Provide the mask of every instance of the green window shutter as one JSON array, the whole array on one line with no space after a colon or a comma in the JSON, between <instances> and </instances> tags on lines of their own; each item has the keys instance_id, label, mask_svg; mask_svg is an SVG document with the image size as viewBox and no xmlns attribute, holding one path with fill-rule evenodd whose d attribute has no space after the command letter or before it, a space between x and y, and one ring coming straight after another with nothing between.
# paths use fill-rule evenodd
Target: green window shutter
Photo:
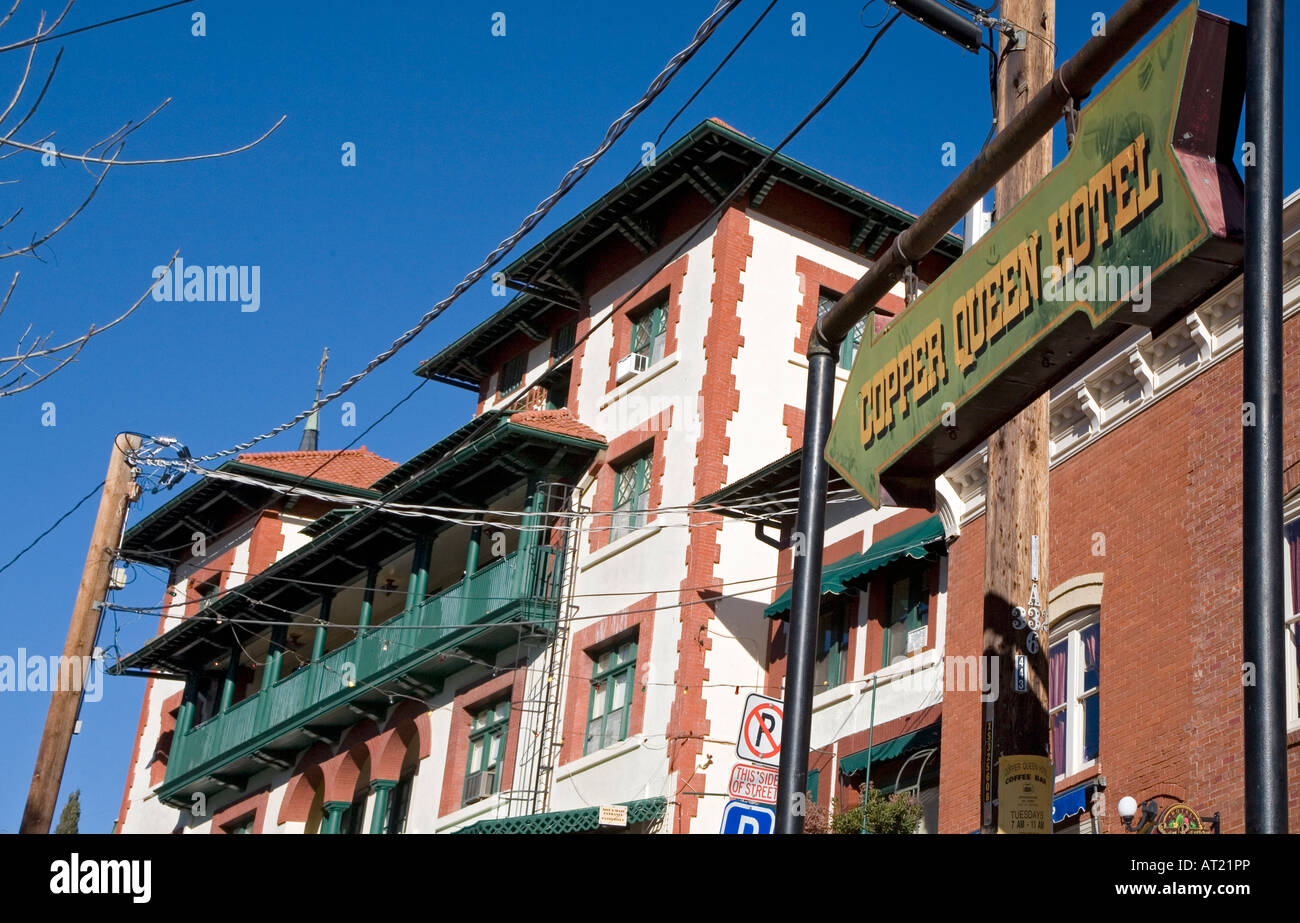
<instances>
[{"instance_id":1,"label":"green window shutter","mask_svg":"<svg viewBox=\"0 0 1300 923\"><path fill-rule=\"evenodd\" d=\"M819 802L820 774L820 770L812 770L807 773L807 790L813 803Z\"/></svg>"}]
</instances>

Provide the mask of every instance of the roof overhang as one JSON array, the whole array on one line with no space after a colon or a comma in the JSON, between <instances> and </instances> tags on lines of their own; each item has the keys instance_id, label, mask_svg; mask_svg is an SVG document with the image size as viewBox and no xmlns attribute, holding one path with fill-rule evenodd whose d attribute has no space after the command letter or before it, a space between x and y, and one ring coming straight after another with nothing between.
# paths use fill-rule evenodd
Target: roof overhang
<instances>
[{"instance_id":1,"label":"roof overhang","mask_svg":"<svg viewBox=\"0 0 1300 923\"><path fill-rule=\"evenodd\" d=\"M275 487L241 483L216 477L201 476L199 480L153 511L125 533L121 550L124 559L150 565L173 568L188 557L192 532L198 531L210 536L224 532L238 516L261 510L278 492ZM247 475L286 488L301 486L349 496L374 498L380 496L377 492L330 481L301 476L231 459L217 467L218 472Z\"/></svg>"},{"instance_id":2,"label":"roof overhang","mask_svg":"<svg viewBox=\"0 0 1300 923\"><path fill-rule=\"evenodd\" d=\"M666 196L685 184L711 206L771 153L771 149L714 119L705 120L656 157L654 166L643 166L503 270L506 286L521 293L502 309L417 367L417 375L477 391L489 371L480 358L523 325L546 329L533 321L556 308L573 311L575 318L584 307L580 282L582 257L611 235L625 238L647 255L667 242L659 239L658 213ZM852 221L851 249L868 257L915 220L915 216L784 155L776 154L750 188L748 206L758 209L778 184L785 184L836 207ZM948 233L934 250L945 260L954 260L961 255L961 239Z\"/></svg>"},{"instance_id":3,"label":"roof overhang","mask_svg":"<svg viewBox=\"0 0 1300 923\"><path fill-rule=\"evenodd\" d=\"M231 648L230 623L217 624L218 618L274 622L289 618L284 610L299 611L319 599L321 586L343 585L358 576L367 563L382 561L408 546L419 533L428 534L450 526L447 521L403 516L370 507L356 510L333 510L311 525L319 529L313 540L206 606L203 619L186 619L115 664L111 673L145 670L181 673L222 655ZM453 440L469 428L464 427L436 445L458 444L416 475L410 466L404 483L384 494L382 499L396 503L483 508L534 473L549 472L560 478L584 468L606 444L510 422L510 417L496 413L476 436Z\"/></svg>"}]
</instances>

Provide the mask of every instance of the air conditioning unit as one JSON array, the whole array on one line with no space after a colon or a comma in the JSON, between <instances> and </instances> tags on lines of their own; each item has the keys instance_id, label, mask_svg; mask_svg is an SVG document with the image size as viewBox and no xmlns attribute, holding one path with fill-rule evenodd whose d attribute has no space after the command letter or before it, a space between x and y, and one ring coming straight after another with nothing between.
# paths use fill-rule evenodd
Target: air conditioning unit
<instances>
[{"instance_id":1,"label":"air conditioning unit","mask_svg":"<svg viewBox=\"0 0 1300 923\"><path fill-rule=\"evenodd\" d=\"M615 372L616 384L623 382L646 370L649 363L649 357L639 353L632 353L618 360Z\"/></svg>"},{"instance_id":2,"label":"air conditioning unit","mask_svg":"<svg viewBox=\"0 0 1300 923\"><path fill-rule=\"evenodd\" d=\"M495 783L495 769L468 775L464 784L463 798L463 804L469 804L487 797L494 793Z\"/></svg>"}]
</instances>

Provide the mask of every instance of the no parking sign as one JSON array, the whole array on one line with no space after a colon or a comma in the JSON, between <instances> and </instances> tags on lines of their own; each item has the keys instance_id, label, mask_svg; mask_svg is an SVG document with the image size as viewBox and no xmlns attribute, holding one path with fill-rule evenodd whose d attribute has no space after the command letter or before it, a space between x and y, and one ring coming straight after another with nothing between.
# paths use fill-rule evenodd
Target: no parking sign
<instances>
[{"instance_id":1,"label":"no parking sign","mask_svg":"<svg viewBox=\"0 0 1300 923\"><path fill-rule=\"evenodd\" d=\"M783 719L783 700L752 693L746 699L736 750L739 757L746 761L774 767L779 765L780 744Z\"/></svg>"}]
</instances>

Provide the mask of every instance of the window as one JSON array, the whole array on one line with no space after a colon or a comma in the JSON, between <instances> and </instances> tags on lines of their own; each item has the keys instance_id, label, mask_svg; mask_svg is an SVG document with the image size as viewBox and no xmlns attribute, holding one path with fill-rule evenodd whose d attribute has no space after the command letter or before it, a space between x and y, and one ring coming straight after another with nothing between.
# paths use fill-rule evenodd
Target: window
<instances>
[{"instance_id":1,"label":"window","mask_svg":"<svg viewBox=\"0 0 1300 923\"><path fill-rule=\"evenodd\" d=\"M551 353L552 359L559 360L568 354L574 347L576 339L576 321L570 321L557 329L553 337Z\"/></svg>"},{"instance_id":2,"label":"window","mask_svg":"<svg viewBox=\"0 0 1300 923\"><path fill-rule=\"evenodd\" d=\"M587 730L583 754L595 752L627 738L628 734L637 646L636 641L627 641L600 654L594 661Z\"/></svg>"},{"instance_id":3,"label":"window","mask_svg":"<svg viewBox=\"0 0 1300 923\"><path fill-rule=\"evenodd\" d=\"M255 813L250 813L236 820L223 825L222 830L227 834L242 834L249 835L253 834L253 830L255 819Z\"/></svg>"},{"instance_id":4,"label":"window","mask_svg":"<svg viewBox=\"0 0 1300 923\"><path fill-rule=\"evenodd\" d=\"M1099 749L1099 647L1100 639L1099 610L1092 609L1070 619L1053 631L1049 648L1049 709L1051 729L1051 747L1055 775L1057 779L1077 773L1097 760Z\"/></svg>"},{"instance_id":5,"label":"window","mask_svg":"<svg viewBox=\"0 0 1300 923\"><path fill-rule=\"evenodd\" d=\"M664 357L667 323L667 305L666 300L656 304L636 317L633 321L630 353L646 356L647 365L653 365Z\"/></svg>"},{"instance_id":6,"label":"window","mask_svg":"<svg viewBox=\"0 0 1300 923\"><path fill-rule=\"evenodd\" d=\"M903 660L925 649L928 637L928 593L924 570L915 570L910 573L894 578L888 587L888 592L882 666L886 666Z\"/></svg>"},{"instance_id":7,"label":"window","mask_svg":"<svg viewBox=\"0 0 1300 923\"><path fill-rule=\"evenodd\" d=\"M848 610L846 596L833 596L823 602L819 617L818 638L814 668L814 692L838 686L847 679L848 645Z\"/></svg>"},{"instance_id":8,"label":"window","mask_svg":"<svg viewBox=\"0 0 1300 923\"><path fill-rule=\"evenodd\" d=\"M812 770L807 773L807 782L806 786L809 799L812 803L818 803L820 791L820 770Z\"/></svg>"},{"instance_id":9,"label":"window","mask_svg":"<svg viewBox=\"0 0 1300 923\"><path fill-rule=\"evenodd\" d=\"M571 381L571 371L566 367L558 373L539 383L544 386L546 391L545 400L545 409L550 410L565 408L568 404Z\"/></svg>"},{"instance_id":10,"label":"window","mask_svg":"<svg viewBox=\"0 0 1300 923\"><path fill-rule=\"evenodd\" d=\"M1284 638L1286 653L1287 716L1289 725L1300 724L1300 520L1289 523L1285 528L1286 550L1284 556L1290 592L1285 608L1286 612Z\"/></svg>"},{"instance_id":11,"label":"window","mask_svg":"<svg viewBox=\"0 0 1300 923\"><path fill-rule=\"evenodd\" d=\"M389 797L388 809L384 820L383 833L388 834L405 834L409 812L412 789L413 776L407 775L400 780L394 787Z\"/></svg>"},{"instance_id":12,"label":"window","mask_svg":"<svg viewBox=\"0 0 1300 923\"><path fill-rule=\"evenodd\" d=\"M505 395L514 391L522 384L527 365L528 357L527 352L522 352L505 363L500 373L499 380L498 395Z\"/></svg>"},{"instance_id":13,"label":"window","mask_svg":"<svg viewBox=\"0 0 1300 923\"><path fill-rule=\"evenodd\" d=\"M839 360L839 366L844 369L851 369L863 336L866 322L865 318L857 323L841 345ZM818 303L818 315L819 319L829 311L842 296L827 289L820 289Z\"/></svg>"},{"instance_id":14,"label":"window","mask_svg":"<svg viewBox=\"0 0 1300 923\"><path fill-rule=\"evenodd\" d=\"M466 805L490 796L498 790L508 727L510 702L507 698L474 714L469 738L468 757L462 804Z\"/></svg>"},{"instance_id":15,"label":"window","mask_svg":"<svg viewBox=\"0 0 1300 923\"><path fill-rule=\"evenodd\" d=\"M645 521L645 513L648 508L652 452L648 452L616 469L615 497L609 538L611 542L641 527Z\"/></svg>"},{"instance_id":16,"label":"window","mask_svg":"<svg viewBox=\"0 0 1300 923\"><path fill-rule=\"evenodd\" d=\"M198 596L198 611L202 611L212 604L216 599L219 593L219 577L215 577L196 587L196 592Z\"/></svg>"},{"instance_id":17,"label":"window","mask_svg":"<svg viewBox=\"0 0 1300 923\"><path fill-rule=\"evenodd\" d=\"M339 833L352 835L364 833L363 824L366 811L367 796L364 792L357 795L353 802L343 810L338 827Z\"/></svg>"}]
</instances>

